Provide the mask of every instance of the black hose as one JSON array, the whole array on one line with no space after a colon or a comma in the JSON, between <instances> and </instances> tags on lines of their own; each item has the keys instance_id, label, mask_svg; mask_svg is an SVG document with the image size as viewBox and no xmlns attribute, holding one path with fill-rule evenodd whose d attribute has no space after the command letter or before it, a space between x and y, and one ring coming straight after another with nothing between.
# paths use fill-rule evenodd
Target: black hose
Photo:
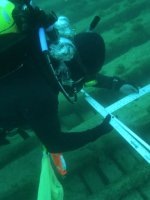
<instances>
[{"instance_id":1,"label":"black hose","mask_svg":"<svg viewBox=\"0 0 150 200\"><path fill-rule=\"evenodd\" d=\"M99 16L95 16L91 23L90 24L89 29L91 32L94 28L95 30L95 28L99 22L100 21L100 17Z\"/></svg>"}]
</instances>

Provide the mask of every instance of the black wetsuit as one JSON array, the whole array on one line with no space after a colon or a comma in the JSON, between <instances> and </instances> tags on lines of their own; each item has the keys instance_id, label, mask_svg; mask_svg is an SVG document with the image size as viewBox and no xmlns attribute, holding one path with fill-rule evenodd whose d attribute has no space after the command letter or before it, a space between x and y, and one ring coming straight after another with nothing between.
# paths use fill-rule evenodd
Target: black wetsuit
<instances>
[{"instance_id":1,"label":"black wetsuit","mask_svg":"<svg viewBox=\"0 0 150 200\"><path fill-rule=\"evenodd\" d=\"M61 152L73 150L83 146L90 142L94 141L100 136L108 132L110 128L104 124L100 125L93 129L87 130L82 132L74 133L71 132L67 133L61 132L61 130L58 115L58 96L59 90L55 85L49 84L40 71L31 57L32 56L27 56L24 62L24 66L14 73L7 77L0 79L0 128L9 128L24 127L28 127L34 130L36 134L43 144L47 147L48 151L53 152ZM43 63L37 64L42 68ZM11 59L10 62L11 65Z\"/></svg>"}]
</instances>

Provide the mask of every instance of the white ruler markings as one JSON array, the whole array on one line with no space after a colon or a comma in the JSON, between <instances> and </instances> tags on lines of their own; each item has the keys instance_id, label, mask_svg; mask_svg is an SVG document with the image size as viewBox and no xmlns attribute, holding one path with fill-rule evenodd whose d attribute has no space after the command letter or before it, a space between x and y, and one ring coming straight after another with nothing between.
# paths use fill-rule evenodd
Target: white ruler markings
<instances>
[{"instance_id":1,"label":"white ruler markings","mask_svg":"<svg viewBox=\"0 0 150 200\"><path fill-rule=\"evenodd\" d=\"M105 108L94 99L86 92L83 90L81 91L85 96L86 101L100 114L105 118L108 114L111 114L111 119L110 123L113 127L138 153L149 163L150 163L150 146L130 129L113 115L111 113L124 106L131 102L150 92L150 84L140 89L138 94L136 94L130 95L120 100L106 108Z\"/></svg>"}]
</instances>

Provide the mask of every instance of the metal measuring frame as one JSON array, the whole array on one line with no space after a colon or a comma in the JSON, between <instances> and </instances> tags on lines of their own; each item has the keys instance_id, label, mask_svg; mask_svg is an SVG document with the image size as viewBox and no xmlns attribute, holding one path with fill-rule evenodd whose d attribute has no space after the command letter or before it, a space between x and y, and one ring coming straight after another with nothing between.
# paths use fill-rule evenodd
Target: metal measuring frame
<instances>
[{"instance_id":1,"label":"metal measuring frame","mask_svg":"<svg viewBox=\"0 0 150 200\"><path fill-rule=\"evenodd\" d=\"M148 144L143 140L135 133L130 129L122 122L113 115L112 113L117 110L139 98L146 94L150 93L150 84L149 84L144 87L140 89L138 94L131 94L125 97L109 106L105 108L98 102L92 97L84 90L81 90L81 91L85 96L85 100L101 115L105 118L109 113L111 116L110 125L127 141L138 153L139 154L150 164L150 145Z\"/></svg>"}]
</instances>

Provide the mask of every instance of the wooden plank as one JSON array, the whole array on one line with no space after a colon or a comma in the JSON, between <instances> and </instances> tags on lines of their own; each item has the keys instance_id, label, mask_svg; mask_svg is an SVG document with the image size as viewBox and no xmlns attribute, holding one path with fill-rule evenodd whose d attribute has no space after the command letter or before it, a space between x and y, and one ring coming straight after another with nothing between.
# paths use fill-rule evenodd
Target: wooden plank
<instances>
[{"instance_id":1,"label":"wooden plank","mask_svg":"<svg viewBox=\"0 0 150 200\"><path fill-rule=\"evenodd\" d=\"M129 194L125 197L122 197L122 200L145 200L138 191L134 190L133 191L131 190Z\"/></svg>"},{"instance_id":2,"label":"wooden plank","mask_svg":"<svg viewBox=\"0 0 150 200\"><path fill-rule=\"evenodd\" d=\"M98 192L103 188L104 188L105 185L104 182L97 171L95 167L94 169L94 166L87 166L83 171L81 175L82 179L82 181L83 179L85 183L86 181L86 184L89 190L89 193L94 194L100 193Z\"/></svg>"}]
</instances>

